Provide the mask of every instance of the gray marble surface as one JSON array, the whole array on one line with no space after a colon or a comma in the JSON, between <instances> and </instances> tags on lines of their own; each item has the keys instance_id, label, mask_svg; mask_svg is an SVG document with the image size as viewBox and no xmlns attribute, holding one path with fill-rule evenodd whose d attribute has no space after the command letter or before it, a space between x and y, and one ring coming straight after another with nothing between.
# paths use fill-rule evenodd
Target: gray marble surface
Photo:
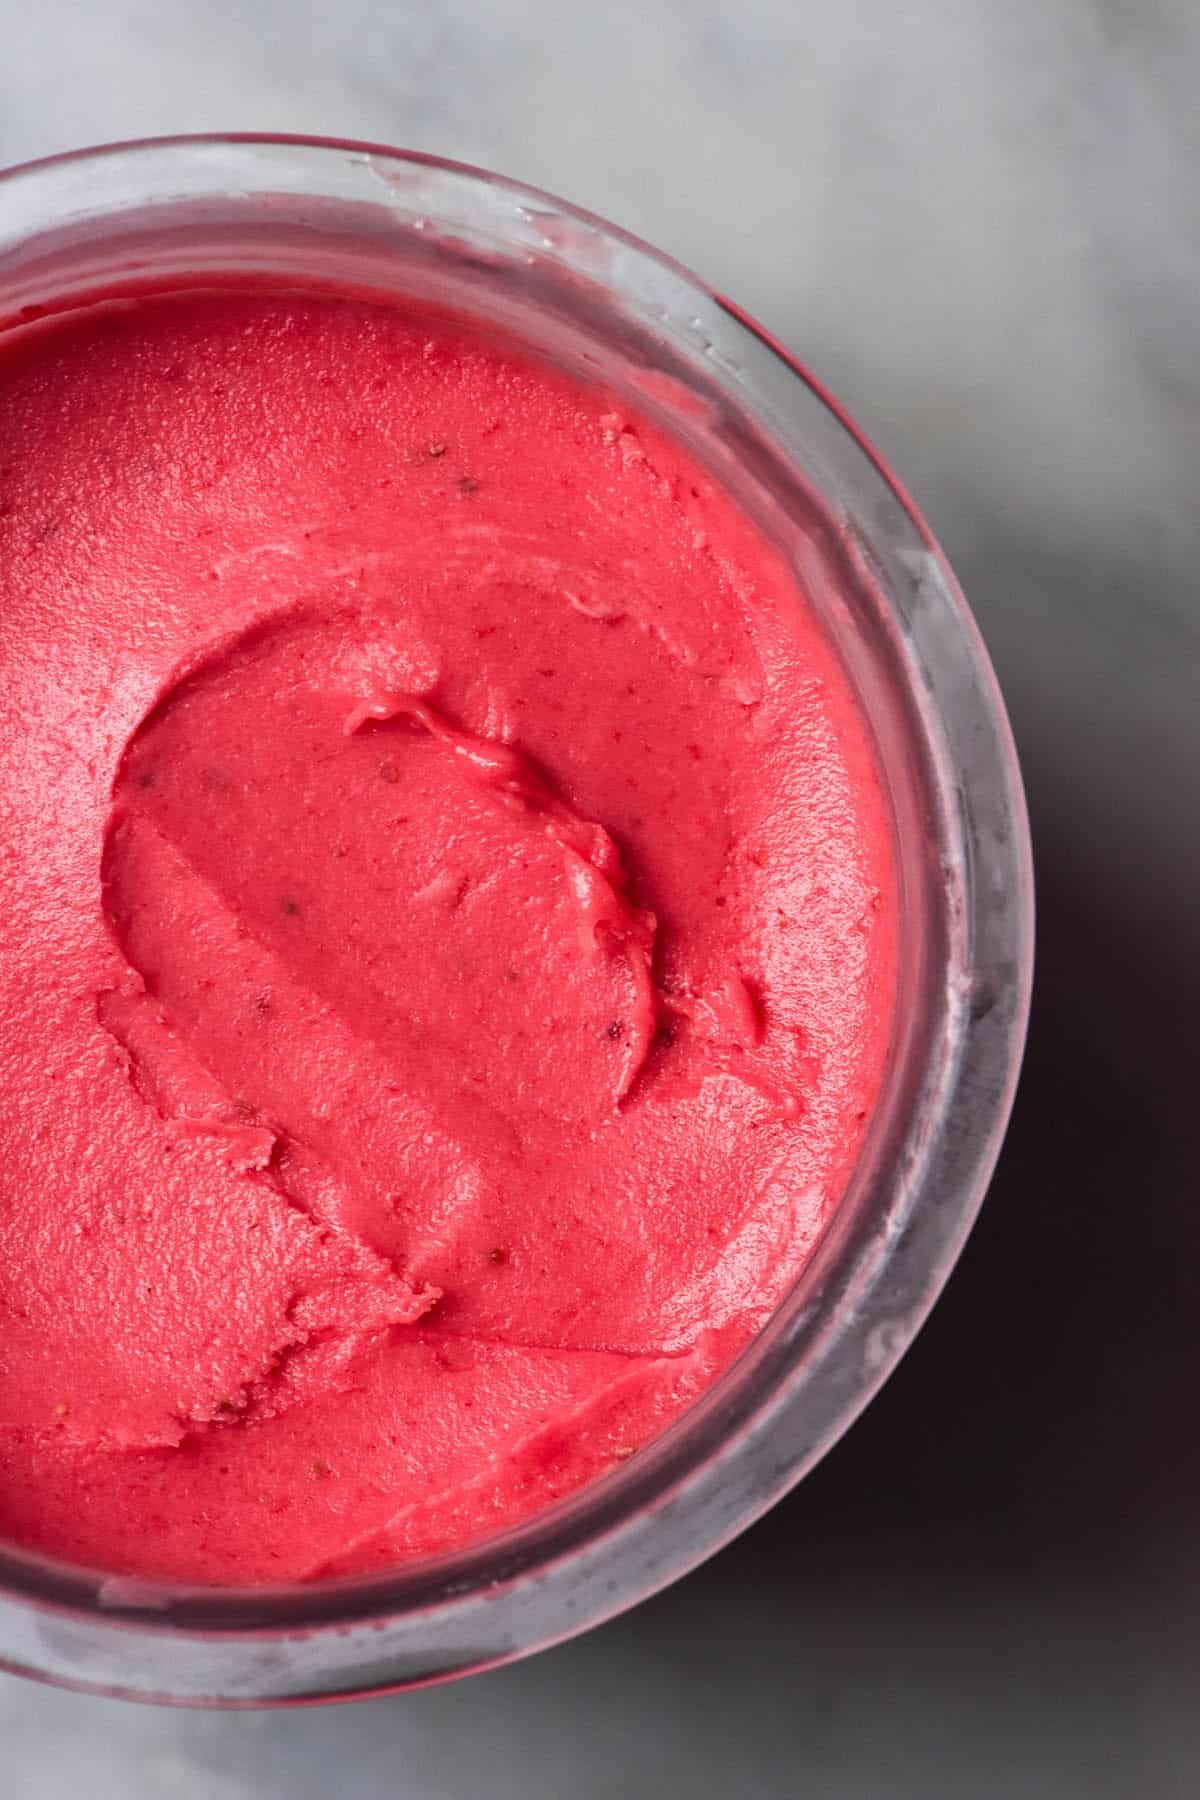
<instances>
[{"instance_id":1,"label":"gray marble surface","mask_svg":"<svg viewBox=\"0 0 1200 1800\"><path fill-rule=\"evenodd\" d=\"M1200 1792L1200 1567L1194 1415L1200 1250L1191 1149L1200 896L1200 200L1200 6L1186 0L653 0L208 0L0 0L0 164L118 136L228 128L330 133L398 142L482 162L558 191L647 235L743 301L820 371L897 463L944 540L982 623L1008 696L1027 774L1041 879L1041 967L1027 1078L995 1191L958 1275L902 1372L820 1471L747 1538L673 1591L574 1646L457 1687L307 1715L164 1714L0 1681L0 1792L28 1800L314 1800L317 1795L519 1800L657 1795L953 1800L1182 1797Z\"/></svg>"}]
</instances>

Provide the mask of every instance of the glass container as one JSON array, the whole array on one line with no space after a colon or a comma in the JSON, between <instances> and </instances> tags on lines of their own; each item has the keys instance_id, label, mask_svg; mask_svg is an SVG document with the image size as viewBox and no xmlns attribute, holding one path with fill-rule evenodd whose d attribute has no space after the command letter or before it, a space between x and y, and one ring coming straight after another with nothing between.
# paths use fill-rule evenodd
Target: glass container
<instances>
[{"instance_id":1,"label":"glass container","mask_svg":"<svg viewBox=\"0 0 1200 1800\"><path fill-rule=\"evenodd\" d=\"M182 1703L245 1706L372 1694L484 1669L566 1638L616 1614L686 1572L746 1527L808 1471L863 1409L910 1343L952 1268L984 1193L1009 1112L1023 1044L1031 976L1032 890L1028 832L1017 764L1000 696L976 627L936 542L897 480L835 401L780 343L694 275L630 235L557 199L484 172L421 155L350 142L225 137L163 140L84 151L0 174L0 329L70 305L87 292L259 277L429 301L517 338L585 379L601 380L687 445L792 561L845 664L874 731L891 801L900 877L900 982L896 1029L883 1089L845 1196L793 1290L737 1362L675 1425L613 1473L501 1536L368 1578L288 1588L186 1588L55 1563L10 1547L0 1549L0 1667L90 1691Z\"/></svg>"}]
</instances>

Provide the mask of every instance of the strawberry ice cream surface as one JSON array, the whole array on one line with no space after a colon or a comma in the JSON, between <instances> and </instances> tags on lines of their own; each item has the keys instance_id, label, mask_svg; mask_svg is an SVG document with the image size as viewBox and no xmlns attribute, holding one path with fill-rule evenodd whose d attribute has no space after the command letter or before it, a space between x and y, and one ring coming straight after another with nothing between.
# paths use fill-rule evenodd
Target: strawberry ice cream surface
<instances>
[{"instance_id":1,"label":"strawberry ice cream surface","mask_svg":"<svg viewBox=\"0 0 1200 1800\"><path fill-rule=\"evenodd\" d=\"M320 292L198 288L90 305L0 334L0 1537L111 1572L205 1583L266 1584L376 1571L507 1528L627 1461L726 1370L793 1284L844 1189L879 1087L892 1024L896 894L889 812L866 720L797 576L688 453L617 399L504 342L403 306Z\"/></svg>"}]
</instances>

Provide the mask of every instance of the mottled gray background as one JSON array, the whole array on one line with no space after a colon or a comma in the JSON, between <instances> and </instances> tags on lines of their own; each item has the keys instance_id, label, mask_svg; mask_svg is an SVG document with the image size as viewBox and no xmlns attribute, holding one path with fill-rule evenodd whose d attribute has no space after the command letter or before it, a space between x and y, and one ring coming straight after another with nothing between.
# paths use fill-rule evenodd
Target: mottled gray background
<instances>
[{"instance_id":1,"label":"mottled gray background","mask_svg":"<svg viewBox=\"0 0 1200 1800\"><path fill-rule=\"evenodd\" d=\"M116 136L226 128L322 132L394 141L483 162L558 191L645 234L745 302L823 374L897 463L939 530L981 619L1011 705L1029 786L1040 874L1041 964L1027 1075L998 1181L959 1272L913 1354L847 1440L789 1502L690 1580L598 1633L519 1667L438 1691L306 1715L174 1715L0 1682L0 1792L28 1800L361 1800L593 1800L642 1795L879 1800L1157 1800L1200 1793L1200 1519L1196 1416L1200 1376L1200 1228L1194 1159L1200 899L1200 311L1200 4L1192 0L404 0L0 0L0 163Z\"/></svg>"}]
</instances>

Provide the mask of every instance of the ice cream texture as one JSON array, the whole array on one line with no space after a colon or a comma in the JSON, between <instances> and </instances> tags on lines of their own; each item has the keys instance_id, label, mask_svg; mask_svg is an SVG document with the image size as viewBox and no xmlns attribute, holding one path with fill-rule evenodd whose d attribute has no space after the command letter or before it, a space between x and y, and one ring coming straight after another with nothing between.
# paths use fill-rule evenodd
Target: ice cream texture
<instances>
[{"instance_id":1,"label":"ice cream texture","mask_svg":"<svg viewBox=\"0 0 1200 1800\"><path fill-rule=\"evenodd\" d=\"M0 1535L40 1552L139 1577L253 1585L374 1571L509 1527L628 1460L727 1369L795 1280L844 1188L881 1082L894 1007L896 883L887 803L866 719L798 577L683 447L608 392L468 326L361 296L212 286L89 304L0 336Z\"/></svg>"}]
</instances>

